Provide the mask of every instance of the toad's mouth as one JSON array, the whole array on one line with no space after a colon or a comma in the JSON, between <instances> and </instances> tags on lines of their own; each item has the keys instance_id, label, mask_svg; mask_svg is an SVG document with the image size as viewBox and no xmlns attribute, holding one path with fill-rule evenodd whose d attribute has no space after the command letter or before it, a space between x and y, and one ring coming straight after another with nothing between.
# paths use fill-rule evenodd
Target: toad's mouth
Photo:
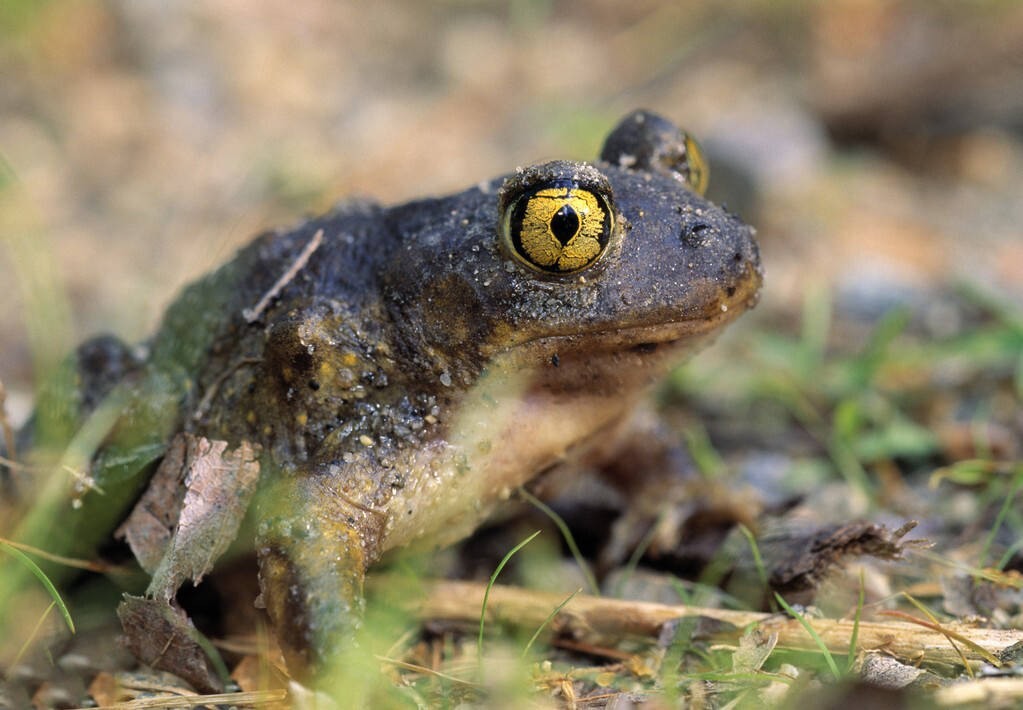
<instances>
[{"instance_id":1,"label":"toad's mouth","mask_svg":"<svg viewBox=\"0 0 1023 710\"><path fill-rule=\"evenodd\" d=\"M502 350L517 349L558 352L584 349L589 352L629 352L640 356L661 354L691 341L701 339L720 329L757 304L762 278L760 272L751 266L737 285L721 289L697 309L678 310L666 309L638 318L634 322L608 327L595 327L591 324L578 324L540 334L524 333L521 340L506 346Z\"/></svg>"}]
</instances>

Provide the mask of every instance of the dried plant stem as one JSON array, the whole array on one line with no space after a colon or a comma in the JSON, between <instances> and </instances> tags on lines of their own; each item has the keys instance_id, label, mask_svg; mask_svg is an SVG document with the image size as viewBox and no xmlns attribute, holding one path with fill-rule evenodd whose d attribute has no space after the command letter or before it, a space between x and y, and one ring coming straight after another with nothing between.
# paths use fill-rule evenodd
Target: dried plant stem
<instances>
[{"instance_id":1,"label":"dried plant stem","mask_svg":"<svg viewBox=\"0 0 1023 710\"><path fill-rule=\"evenodd\" d=\"M792 649L818 650L817 646L797 620L782 615L634 601L578 595L550 623L555 632L567 633L578 639L596 640L629 636L646 636L656 639L664 623L685 616L699 616L728 623L736 627L736 639L744 626L758 622L765 630L779 633L779 646ZM900 658L957 664L962 660L942 632L915 624L887 620L881 623L861 620L858 625L857 648L862 651L881 650ZM541 623L562 600L561 594L494 585L490 590L486 612L489 621L533 628ZM477 623L486 584L447 581L429 583L426 596L417 612L425 618ZM948 624L951 629L992 654L1023 640L1023 631L990 629ZM857 624L851 619L807 619L827 648L834 653L846 654ZM983 661L985 656L971 647L962 650L970 661Z\"/></svg>"},{"instance_id":2,"label":"dried plant stem","mask_svg":"<svg viewBox=\"0 0 1023 710\"><path fill-rule=\"evenodd\" d=\"M86 570L102 574L119 572L127 574L127 569L97 561L84 560L57 555L33 546L0 537L0 545L7 545L11 547L52 562L69 567Z\"/></svg>"},{"instance_id":3,"label":"dried plant stem","mask_svg":"<svg viewBox=\"0 0 1023 710\"><path fill-rule=\"evenodd\" d=\"M306 245L289 268L262 297L254 307L244 309L242 314L247 323L255 323L271 303L305 266L311 256L321 244L324 234L323 229L319 229Z\"/></svg>"},{"instance_id":4,"label":"dried plant stem","mask_svg":"<svg viewBox=\"0 0 1023 710\"><path fill-rule=\"evenodd\" d=\"M28 471L33 469L25 464L22 464L12 459L0 455L0 465L5 466L14 471Z\"/></svg>"}]
</instances>

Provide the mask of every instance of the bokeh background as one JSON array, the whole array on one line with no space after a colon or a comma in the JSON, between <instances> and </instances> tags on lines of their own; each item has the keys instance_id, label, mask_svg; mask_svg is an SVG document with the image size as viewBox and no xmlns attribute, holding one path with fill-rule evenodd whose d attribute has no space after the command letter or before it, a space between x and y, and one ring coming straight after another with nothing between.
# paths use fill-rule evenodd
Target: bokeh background
<instances>
[{"instance_id":1,"label":"bokeh background","mask_svg":"<svg viewBox=\"0 0 1023 710\"><path fill-rule=\"evenodd\" d=\"M591 0L373 0L0 0L0 375L11 420L19 424L31 412L34 373L44 373L84 337L107 331L133 342L147 338L182 285L220 264L258 231L294 223L353 195L390 203L455 191L531 163L558 158L594 159L607 132L626 112L642 106L671 118L699 138L711 161L710 196L757 227L766 273L761 305L666 383L660 414L681 434L699 475L669 544L649 536L619 548L645 551L642 567L602 580L614 595L670 601L711 597L683 595L655 569L702 581L719 559L735 561L731 593L761 594L746 540L733 525L755 519L765 560L788 560L790 539L769 546L771 518L811 526L862 518L896 528L913 519L936 554L893 566L868 561L828 580L813 602L828 615L848 616L865 581L868 604L888 604L906 588L956 617L995 618L1018 629L1023 613L1018 587L967 600L980 575L943 586L957 567L1023 571L1023 426L1023 3L1018 0ZM509 549L547 519L527 510L443 555L430 572L485 581ZM579 576L551 529L510 565L501 581L568 594ZM607 504L604 518L563 502L560 509L589 557L596 557L617 516L635 501ZM27 597L3 612L16 623L7 645L29 638L47 600ZM84 629L93 621L111 644L112 602L91 621L83 594L74 610ZM410 648L406 659L434 667L439 641ZM250 598L229 608L237 628L255 629ZM380 623L382 649L399 633ZM708 670L692 653L686 673Z\"/></svg>"},{"instance_id":2,"label":"bokeh background","mask_svg":"<svg viewBox=\"0 0 1023 710\"><path fill-rule=\"evenodd\" d=\"M645 0L406 1L268 0L3 0L0 4L0 146L8 195L0 207L0 221L33 247L12 248L14 233L0 234L0 370L16 421L30 409L32 363L25 284L33 279L60 288L67 343L104 330L137 341L153 330L163 309L183 284L221 262L254 233L325 209L342 196L360 195L390 203L459 189L518 166L553 158L594 159L603 136L621 115L638 106L659 111L695 133L711 155L711 195L758 226L768 272L762 307L741 328L766 327L802 306L808 293L832 293L838 308L870 320L898 303L924 309L924 321L939 334L959 325L935 292L965 281L1019 304L1023 272L1023 2L839 0L817 3L734 0L710 3Z\"/></svg>"}]
</instances>

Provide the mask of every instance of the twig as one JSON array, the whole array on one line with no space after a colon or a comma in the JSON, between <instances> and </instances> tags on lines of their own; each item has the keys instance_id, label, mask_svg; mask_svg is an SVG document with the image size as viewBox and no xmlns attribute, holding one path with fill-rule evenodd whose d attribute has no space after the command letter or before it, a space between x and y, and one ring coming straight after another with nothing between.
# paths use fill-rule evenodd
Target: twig
<instances>
[{"instance_id":1,"label":"twig","mask_svg":"<svg viewBox=\"0 0 1023 710\"><path fill-rule=\"evenodd\" d=\"M259 644L258 639L238 638L229 638L225 639L212 639L213 645L219 649L243 656L248 655L256 656L263 652Z\"/></svg>"},{"instance_id":2,"label":"twig","mask_svg":"<svg viewBox=\"0 0 1023 710\"><path fill-rule=\"evenodd\" d=\"M25 640L15 656L13 662L11 662L8 670L5 674L5 680L10 681L12 670L17 667L21 659L36 638L38 633L52 610L56 605L56 601L51 601L47 608L40 616L31 632Z\"/></svg>"},{"instance_id":3,"label":"twig","mask_svg":"<svg viewBox=\"0 0 1023 710\"><path fill-rule=\"evenodd\" d=\"M930 562L946 567L960 570L976 578L997 584L1023 589L1023 581L1008 576L990 569L984 569L939 555L928 550L918 549L910 549L909 552Z\"/></svg>"},{"instance_id":4,"label":"twig","mask_svg":"<svg viewBox=\"0 0 1023 710\"><path fill-rule=\"evenodd\" d=\"M965 706L978 707L1019 707L1019 703L1023 700L1023 678L987 678L979 680L958 684L937 690L934 696L935 705L961 707Z\"/></svg>"},{"instance_id":5,"label":"twig","mask_svg":"<svg viewBox=\"0 0 1023 710\"><path fill-rule=\"evenodd\" d=\"M623 694L622 692L613 692L611 693L603 693L595 695L583 697L576 700L577 705L582 704L587 704L595 702L604 701L617 697ZM604 706L611 706L608 704Z\"/></svg>"},{"instance_id":6,"label":"twig","mask_svg":"<svg viewBox=\"0 0 1023 710\"><path fill-rule=\"evenodd\" d=\"M13 470L22 471L28 471L33 470L33 467L18 462L12 459L6 457L0 456L0 464Z\"/></svg>"},{"instance_id":7,"label":"twig","mask_svg":"<svg viewBox=\"0 0 1023 710\"><path fill-rule=\"evenodd\" d=\"M383 656L377 655L373 655L378 661L389 664L408 670L422 674L431 676L446 680L458 684L476 688L483 687L473 681L459 678L430 668L425 666Z\"/></svg>"},{"instance_id":8,"label":"twig","mask_svg":"<svg viewBox=\"0 0 1023 710\"><path fill-rule=\"evenodd\" d=\"M254 307L244 309L242 314L247 323L253 323L257 321L269 305L285 286L293 280L298 273L306 264L311 256L321 244L324 232L321 227L313 236L289 268L262 297Z\"/></svg>"},{"instance_id":9,"label":"twig","mask_svg":"<svg viewBox=\"0 0 1023 710\"><path fill-rule=\"evenodd\" d=\"M554 639L551 643L555 647L578 652L592 656L613 659L619 661L628 661L637 655L616 649L568 639Z\"/></svg>"},{"instance_id":10,"label":"twig","mask_svg":"<svg viewBox=\"0 0 1023 710\"><path fill-rule=\"evenodd\" d=\"M93 490L102 495L106 495L103 489L98 485L92 477L66 464L62 464L60 469L69 474L84 487ZM41 466L22 463L12 459L0 456L0 465L6 466L13 470L30 472L43 470Z\"/></svg>"},{"instance_id":11,"label":"twig","mask_svg":"<svg viewBox=\"0 0 1023 710\"><path fill-rule=\"evenodd\" d=\"M766 630L779 633L779 647L806 650L820 650L798 622L785 616L763 613L592 597L578 594L571 604L555 617L551 625L555 630L578 639L619 638L638 635L656 639L664 623L683 617L703 617L723 621L736 627L736 637L748 624L759 624ZM887 620L881 623L861 620L858 625L858 650L882 650L900 658L958 664L961 660L944 635L951 630L972 642L965 654L970 660L986 660L986 656L971 645L996 655L1001 650L1023 640L1023 631L954 626L944 627L944 633L914 624ZM491 588L486 615L492 621L532 628L544 621L551 608L561 601L561 594L496 585ZM422 618L469 622L477 620L486 585L467 582L432 582L427 587L427 597L416 610ZM847 653L856 622L843 619L807 619L828 649L843 655Z\"/></svg>"},{"instance_id":12,"label":"twig","mask_svg":"<svg viewBox=\"0 0 1023 710\"><path fill-rule=\"evenodd\" d=\"M113 573L128 573L127 569L99 562L61 556L33 546L0 537L0 542L40 558L65 566L94 572L102 574Z\"/></svg>"},{"instance_id":13,"label":"twig","mask_svg":"<svg viewBox=\"0 0 1023 710\"><path fill-rule=\"evenodd\" d=\"M905 619L909 622L939 633L944 636L962 658L964 656L955 645L953 640L958 640L968 646L985 661L997 667L1001 664L995 654L988 651L968 637L961 633L947 628L938 623L916 618L909 614L895 610L882 610L878 614Z\"/></svg>"},{"instance_id":14,"label":"twig","mask_svg":"<svg viewBox=\"0 0 1023 710\"><path fill-rule=\"evenodd\" d=\"M268 690L266 691L257 691L188 696L189 697L173 696L149 697L111 705L103 706L108 710L136 710L146 708L185 708L203 705L214 705L225 704L237 706L248 705L262 705L283 702L287 697L287 690ZM83 707L76 710L85 710Z\"/></svg>"}]
</instances>

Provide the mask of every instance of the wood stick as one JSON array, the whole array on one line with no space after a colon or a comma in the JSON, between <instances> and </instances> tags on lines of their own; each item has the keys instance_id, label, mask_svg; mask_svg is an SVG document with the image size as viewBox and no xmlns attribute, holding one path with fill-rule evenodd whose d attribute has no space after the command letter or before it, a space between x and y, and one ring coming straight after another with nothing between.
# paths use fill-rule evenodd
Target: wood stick
<instances>
[{"instance_id":1,"label":"wood stick","mask_svg":"<svg viewBox=\"0 0 1023 710\"><path fill-rule=\"evenodd\" d=\"M1019 707L1023 702L1023 678L999 678L995 677L977 680L953 685L937 690L934 696L934 701L938 706L961 707L968 704L977 707Z\"/></svg>"},{"instance_id":2,"label":"wood stick","mask_svg":"<svg viewBox=\"0 0 1023 710\"><path fill-rule=\"evenodd\" d=\"M817 650L817 646L797 620L785 615L665 604L577 595L551 622L553 631L580 639L634 636L643 636L656 639L665 623L683 617L702 617L722 621L740 628L756 623L769 632L778 632L779 646L790 649ZM857 651L882 651L902 659L961 664L960 656L942 633L911 623L895 621L860 621ZM561 593L536 591L494 584L490 592L487 610L487 622L511 624L527 628L539 626L563 599ZM478 621L486 584L438 580L427 585L427 596L415 610L422 618L474 623ZM947 628L965 636L993 654L1023 640L1023 631L991 629L950 623ZM831 652L846 654L855 624L852 619L806 618ZM984 661L982 654L969 648L961 648L969 660Z\"/></svg>"},{"instance_id":3,"label":"wood stick","mask_svg":"<svg viewBox=\"0 0 1023 710\"><path fill-rule=\"evenodd\" d=\"M150 708L188 708L204 705L214 705L223 704L248 706L281 703L287 699L288 692L284 690L271 690L216 694L212 695L176 696L170 695L141 698L131 701L104 706L111 710L138 710ZM81 708L76 710L85 710Z\"/></svg>"}]
</instances>

